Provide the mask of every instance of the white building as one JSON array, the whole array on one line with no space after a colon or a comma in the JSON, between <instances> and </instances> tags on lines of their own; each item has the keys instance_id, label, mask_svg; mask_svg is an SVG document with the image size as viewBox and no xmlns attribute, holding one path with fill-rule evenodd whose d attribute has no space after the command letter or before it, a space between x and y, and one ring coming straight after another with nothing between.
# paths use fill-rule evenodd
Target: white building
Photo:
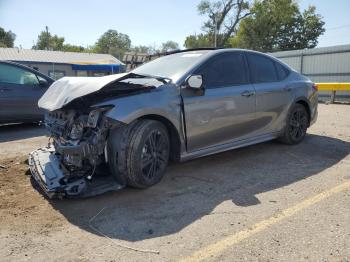
<instances>
[{"instance_id":1,"label":"white building","mask_svg":"<svg viewBox=\"0 0 350 262\"><path fill-rule=\"evenodd\" d=\"M0 48L0 60L4 60L16 62L30 67L55 79L65 76L99 76L123 72L125 67L123 63L113 56L108 54L84 53L40 50L24 49L13 48Z\"/></svg>"}]
</instances>

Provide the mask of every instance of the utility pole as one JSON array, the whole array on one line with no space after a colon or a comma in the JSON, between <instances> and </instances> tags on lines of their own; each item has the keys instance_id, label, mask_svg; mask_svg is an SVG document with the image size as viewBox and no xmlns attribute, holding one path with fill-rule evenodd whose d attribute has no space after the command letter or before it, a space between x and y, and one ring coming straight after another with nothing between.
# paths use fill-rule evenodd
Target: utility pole
<instances>
[{"instance_id":1,"label":"utility pole","mask_svg":"<svg viewBox=\"0 0 350 262\"><path fill-rule=\"evenodd\" d=\"M46 28L46 50L49 50L49 35L48 26L44 27Z\"/></svg>"},{"instance_id":2,"label":"utility pole","mask_svg":"<svg viewBox=\"0 0 350 262\"><path fill-rule=\"evenodd\" d=\"M214 20L214 28L215 26L214 31L214 46L216 49L217 45L217 22L216 15L215 13Z\"/></svg>"}]
</instances>

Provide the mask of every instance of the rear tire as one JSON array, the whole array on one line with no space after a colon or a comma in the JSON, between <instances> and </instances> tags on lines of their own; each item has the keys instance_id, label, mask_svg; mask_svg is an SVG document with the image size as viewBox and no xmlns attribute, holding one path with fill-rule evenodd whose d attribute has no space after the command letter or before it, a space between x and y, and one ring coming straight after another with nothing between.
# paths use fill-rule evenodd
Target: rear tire
<instances>
[{"instance_id":1,"label":"rear tire","mask_svg":"<svg viewBox=\"0 0 350 262\"><path fill-rule=\"evenodd\" d=\"M152 120L141 120L141 121L130 134L126 152L126 171L127 185L138 188L147 188L159 182L163 178L168 164L170 148L169 136L166 127L160 122Z\"/></svg>"},{"instance_id":2,"label":"rear tire","mask_svg":"<svg viewBox=\"0 0 350 262\"><path fill-rule=\"evenodd\" d=\"M309 124L309 117L305 107L303 105L299 104L295 104L292 108L288 116L286 121L286 125L283 136L279 138L280 141L286 144L292 145L300 143L304 138Z\"/></svg>"}]
</instances>

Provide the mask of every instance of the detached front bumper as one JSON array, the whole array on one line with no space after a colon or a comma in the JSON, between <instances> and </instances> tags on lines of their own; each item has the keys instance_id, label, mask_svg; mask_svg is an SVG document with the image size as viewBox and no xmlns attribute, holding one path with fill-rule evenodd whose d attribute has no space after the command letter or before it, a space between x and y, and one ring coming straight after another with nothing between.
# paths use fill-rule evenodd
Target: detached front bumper
<instances>
[{"instance_id":1,"label":"detached front bumper","mask_svg":"<svg viewBox=\"0 0 350 262\"><path fill-rule=\"evenodd\" d=\"M119 184L109 175L100 177L96 176L93 181L89 181L85 178L81 178L71 182L67 183L64 182L64 174L60 166L59 160L55 153L55 148L52 146L45 148L41 148L30 153L29 156L29 165L32 176L37 183L49 198L78 197L89 197L104 193L108 191L113 191L122 189L124 186Z\"/></svg>"},{"instance_id":2,"label":"detached front bumper","mask_svg":"<svg viewBox=\"0 0 350 262\"><path fill-rule=\"evenodd\" d=\"M62 183L64 176L63 172L60 167L59 160L55 154L55 150L53 146L45 148L41 148L30 153L29 156L29 163L30 169L32 176L49 198L53 198L57 197L59 198L67 196L76 196L84 192L87 187L86 180L82 178L70 183L66 184Z\"/></svg>"}]
</instances>

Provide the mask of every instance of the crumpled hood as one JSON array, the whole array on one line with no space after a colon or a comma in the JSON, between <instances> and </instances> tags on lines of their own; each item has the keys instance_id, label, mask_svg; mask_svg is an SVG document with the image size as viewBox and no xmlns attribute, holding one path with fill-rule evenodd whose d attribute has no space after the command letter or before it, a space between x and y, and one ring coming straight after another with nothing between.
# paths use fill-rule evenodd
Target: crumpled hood
<instances>
[{"instance_id":1,"label":"crumpled hood","mask_svg":"<svg viewBox=\"0 0 350 262\"><path fill-rule=\"evenodd\" d=\"M38 102L38 106L49 111L53 111L61 108L69 103L75 99L95 92L101 89L108 84L118 80L128 73L118 74L110 75L102 77L64 77L54 82L43 95Z\"/></svg>"}]
</instances>

